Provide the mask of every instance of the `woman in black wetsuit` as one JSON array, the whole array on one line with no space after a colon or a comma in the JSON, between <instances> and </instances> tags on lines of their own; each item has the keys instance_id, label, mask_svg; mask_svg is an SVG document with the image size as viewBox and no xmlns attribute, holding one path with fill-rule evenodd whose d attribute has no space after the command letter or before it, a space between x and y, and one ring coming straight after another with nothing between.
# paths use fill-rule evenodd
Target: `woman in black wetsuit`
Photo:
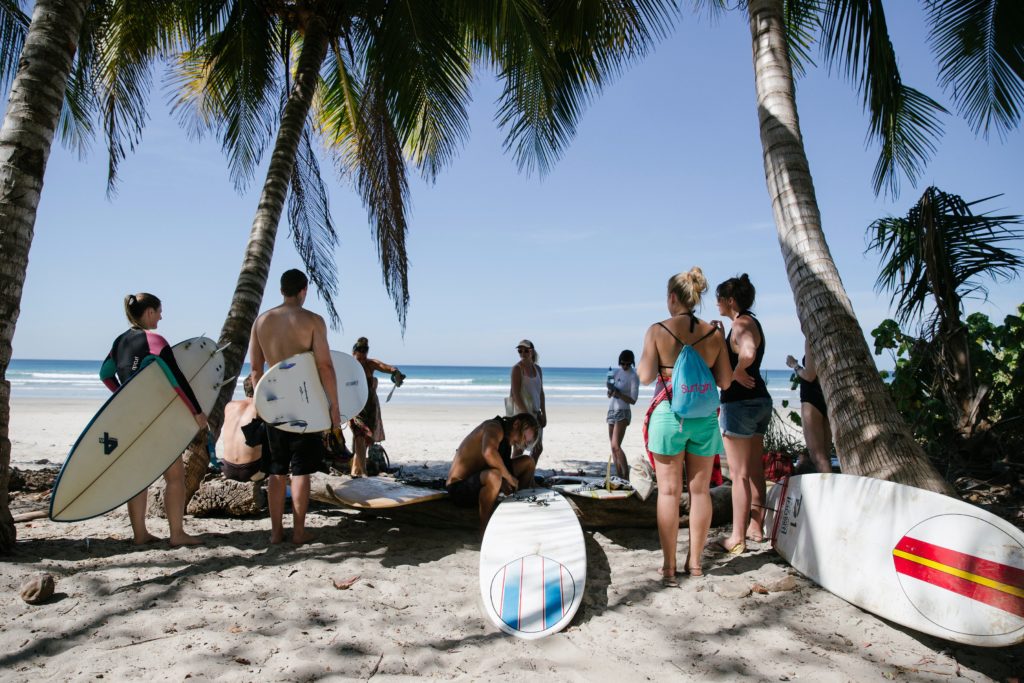
<instances>
[{"instance_id":1,"label":"woman in black wetsuit","mask_svg":"<svg viewBox=\"0 0 1024 683\"><path fill-rule=\"evenodd\" d=\"M826 403L817 377L816 364L810 350L809 343L805 341L805 347L803 364L799 363L792 355L787 356L786 363L795 373L799 383L801 406L801 422L810 463L801 456L796 467L796 473L811 472L828 473L832 471L830 458L831 444L831 433Z\"/></svg>"},{"instance_id":2,"label":"woman in black wetsuit","mask_svg":"<svg viewBox=\"0 0 1024 683\"><path fill-rule=\"evenodd\" d=\"M115 391L131 377L152 361L160 359L171 373L168 379L184 403L189 407L200 430L207 426L207 418L187 381L177 364L170 346L162 336L153 332L162 318L161 302L156 296L146 293L127 295L124 302L125 312L131 327L115 339L111 349L100 370L100 378L111 391ZM170 530L170 542L172 546L200 544L202 540L184 532L183 521L185 500L184 465L179 456L163 475L166 483L165 496L165 510ZM128 510L136 546L160 540L148 532L146 524L147 489L144 490L128 501Z\"/></svg>"}]
</instances>

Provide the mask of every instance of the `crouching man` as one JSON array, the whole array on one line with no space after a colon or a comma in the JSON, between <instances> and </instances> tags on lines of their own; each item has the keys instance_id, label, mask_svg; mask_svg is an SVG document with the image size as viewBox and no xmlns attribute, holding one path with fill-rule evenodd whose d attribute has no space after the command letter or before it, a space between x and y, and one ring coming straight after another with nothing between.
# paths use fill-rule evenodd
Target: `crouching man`
<instances>
[{"instance_id":1,"label":"crouching man","mask_svg":"<svg viewBox=\"0 0 1024 683\"><path fill-rule=\"evenodd\" d=\"M482 534L494 510L500 493L512 493L521 487L526 488L533 484L535 462L532 457L511 458L513 448L526 449L535 442L539 431L539 425L535 417L526 412L512 417L497 417L484 421L466 436L456 451L446 482L446 487L452 501L459 507L478 507Z\"/></svg>"}]
</instances>

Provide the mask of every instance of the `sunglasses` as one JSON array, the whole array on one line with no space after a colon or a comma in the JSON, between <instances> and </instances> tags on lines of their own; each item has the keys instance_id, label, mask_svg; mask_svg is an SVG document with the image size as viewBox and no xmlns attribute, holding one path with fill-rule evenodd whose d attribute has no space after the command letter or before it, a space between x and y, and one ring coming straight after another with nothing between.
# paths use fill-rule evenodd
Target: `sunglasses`
<instances>
[{"instance_id":1,"label":"sunglasses","mask_svg":"<svg viewBox=\"0 0 1024 683\"><path fill-rule=\"evenodd\" d=\"M357 347L353 349L353 352L357 352L364 353L368 352L368 347Z\"/></svg>"},{"instance_id":2,"label":"sunglasses","mask_svg":"<svg viewBox=\"0 0 1024 683\"><path fill-rule=\"evenodd\" d=\"M532 350L525 347L518 347L517 349L518 353L522 355L523 354L528 353Z\"/></svg>"}]
</instances>

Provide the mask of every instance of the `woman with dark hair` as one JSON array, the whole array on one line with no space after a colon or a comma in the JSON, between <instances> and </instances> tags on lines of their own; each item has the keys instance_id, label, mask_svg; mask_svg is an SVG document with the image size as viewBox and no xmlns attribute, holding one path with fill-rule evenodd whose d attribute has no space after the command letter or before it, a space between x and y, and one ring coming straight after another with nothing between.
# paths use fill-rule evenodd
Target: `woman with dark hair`
<instances>
[{"instance_id":1,"label":"woman with dark hair","mask_svg":"<svg viewBox=\"0 0 1024 683\"><path fill-rule=\"evenodd\" d=\"M615 464L617 476L628 479L629 466L624 452L621 446L625 432L631 421L631 406L635 404L638 397L639 379L634 367L635 359L633 352L627 349L621 352L618 359L618 367L608 379L607 392L610 402L606 420L607 420L611 451Z\"/></svg>"},{"instance_id":2,"label":"woman with dark hair","mask_svg":"<svg viewBox=\"0 0 1024 683\"><path fill-rule=\"evenodd\" d=\"M368 388L368 397L366 403L360 413L350 421L354 444L354 455L352 459L350 472L352 477L366 476L366 457L369 447L374 443L379 443L385 439L379 399L377 395L378 380L373 373L379 371L391 374L393 381L401 374L397 367L385 363L377 359L368 357L369 343L367 337L359 337L353 346L352 355L362 366L366 376Z\"/></svg>"},{"instance_id":3,"label":"woman with dark hair","mask_svg":"<svg viewBox=\"0 0 1024 683\"><path fill-rule=\"evenodd\" d=\"M199 429L207 428L207 418L175 359L171 347L162 336L153 332L162 318L161 301L153 294L139 293L126 296L124 303L125 312L131 327L115 339L110 352L101 366L100 376L105 385L114 392L140 370L153 361L159 361L178 395L192 413ZM185 503L184 464L179 456L163 474L166 483L165 496L165 510L170 530L170 542L172 546L200 544L201 540L186 533L182 527ZM148 532L146 525L147 490L144 490L128 501L128 511L136 546L154 542L159 539Z\"/></svg>"},{"instance_id":4,"label":"woman with dark hair","mask_svg":"<svg viewBox=\"0 0 1024 683\"><path fill-rule=\"evenodd\" d=\"M755 289L746 273L726 280L717 287L716 294L720 313L732 321L726 345L733 372L733 383L722 391L720 421L732 483L733 526L731 534L718 542L728 553L737 554L745 552L747 540L763 541L763 508L766 496L763 463L763 441L772 413L772 402L760 369L765 349L765 340L762 327L751 311L755 298Z\"/></svg>"},{"instance_id":5,"label":"woman with dark hair","mask_svg":"<svg viewBox=\"0 0 1024 683\"><path fill-rule=\"evenodd\" d=\"M663 586L678 587L676 554L679 526L679 509L684 473L690 497L689 546L685 570L692 577L702 576L702 556L711 522L712 510L710 487L715 458L723 449L715 408L718 402L717 387L727 387L732 378L719 321L702 321L694 314L708 285L702 270L695 266L689 271L675 275L668 280L667 307L671 317L648 327L637 372L640 380L645 385L656 381L655 392L644 423L645 446L654 465L658 489L657 510L657 528L664 561L660 573ZM672 410L672 387L678 385L710 397L707 413L682 419ZM675 377L675 365L681 357L693 360L681 377Z\"/></svg>"},{"instance_id":6,"label":"woman with dark hair","mask_svg":"<svg viewBox=\"0 0 1024 683\"><path fill-rule=\"evenodd\" d=\"M809 343L805 341L804 359L802 364L791 355L786 356L786 365L792 369L798 380L801 405L801 422L807 450L806 456L802 453L796 465L796 474L810 472L827 473L831 472L831 432L827 408L817 373L817 365L811 352Z\"/></svg>"}]
</instances>

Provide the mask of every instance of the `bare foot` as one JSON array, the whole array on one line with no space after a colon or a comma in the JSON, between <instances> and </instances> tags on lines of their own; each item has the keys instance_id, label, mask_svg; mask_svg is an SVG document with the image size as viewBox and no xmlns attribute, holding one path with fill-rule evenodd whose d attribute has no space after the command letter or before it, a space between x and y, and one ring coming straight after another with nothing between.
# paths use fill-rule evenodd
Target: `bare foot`
<instances>
[{"instance_id":1,"label":"bare foot","mask_svg":"<svg viewBox=\"0 0 1024 683\"><path fill-rule=\"evenodd\" d=\"M203 544L205 541L201 538L184 533L179 536L175 536L171 537L170 542L171 547L191 546Z\"/></svg>"},{"instance_id":2,"label":"bare foot","mask_svg":"<svg viewBox=\"0 0 1024 683\"><path fill-rule=\"evenodd\" d=\"M293 544L299 546L311 542L315 539L315 535L307 531L303 530L302 532L296 531L293 532L292 541Z\"/></svg>"},{"instance_id":3,"label":"bare foot","mask_svg":"<svg viewBox=\"0 0 1024 683\"><path fill-rule=\"evenodd\" d=\"M283 530L281 531L276 531L272 532L270 539L270 543L273 545L281 544L284 540L284 534Z\"/></svg>"},{"instance_id":4,"label":"bare foot","mask_svg":"<svg viewBox=\"0 0 1024 683\"><path fill-rule=\"evenodd\" d=\"M147 532L144 536L140 537L138 536L134 537L133 542L134 545L139 546L155 543L160 541L161 539Z\"/></svg>"}]
</instances>

